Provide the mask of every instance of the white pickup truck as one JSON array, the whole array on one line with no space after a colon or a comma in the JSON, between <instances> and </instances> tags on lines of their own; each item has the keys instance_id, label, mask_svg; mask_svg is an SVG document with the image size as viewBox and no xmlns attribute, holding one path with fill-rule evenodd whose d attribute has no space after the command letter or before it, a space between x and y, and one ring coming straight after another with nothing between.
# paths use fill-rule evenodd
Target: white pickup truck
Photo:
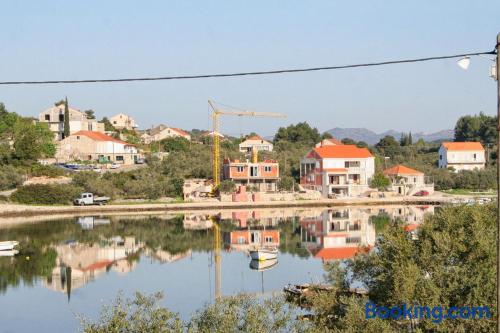
<instances>
[{"instance_id":1,"label":"white pickup truck","mask_svg":"<svg viewBox=\"0 0 500 333\"><path fill-rule=\"evenodd\" d=\"M109 197L104 197L94 196L93 193L81 193L79 197L74 200L74 205L84 206L85 205L103 205L107 204L110 199Z\"/></svg>"}]
</instances>

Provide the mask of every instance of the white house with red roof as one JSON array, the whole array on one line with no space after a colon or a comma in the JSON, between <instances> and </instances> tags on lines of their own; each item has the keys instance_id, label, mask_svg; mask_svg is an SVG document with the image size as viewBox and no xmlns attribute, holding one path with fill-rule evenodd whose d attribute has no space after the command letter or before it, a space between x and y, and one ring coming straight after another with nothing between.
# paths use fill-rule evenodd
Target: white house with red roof
<instances>
[{"instance_id":1,"label":"white house with red roof","mask_svg":"<svg viewBox=\"0 0 500 333\"><path fill-rule=\"evenodd\" d=\"M401 195L413 195L419 192L424 191L428 192L428 194L432 194L434 191L434 185L432 181L427 177L425 177L424 173L414 169L412 169L403 165L397 165L388 169L384 170L383 174L390 179L391 183L390 190L395 192Z\"/></svg>"},{"instance_id":2,"label":"white house with red roof","mask_svg":"<svg viewBox=\"0 0 500 333\"><path fill-rule=\"evenodd\" d=\"M374 157L367 148L360 148L354 145L326 145L314 148L301 160L300 167L300 183L303 188L314 190L321 192L324 197L333 196L359 196L365 193L369 188L370 182L375 172L375 166Z\"/></svg>"},{"instance_id":3,"label":"white house with red roof","mask_svg":"<svg viewBox=\"0 0 500 333\"><path fill-rule=\"evenodd\" d=\"M438 164L439 168L452 168L456 172L463 170L484 169L486 161L485 156L485 150L480 142L443 142L439 150L439 157Z\"/></svg>"},{"instance_id":4,"label":"white house with red roof","mask_svg":"<svg viewBox=\"0 0 500 333\"><path fill-rule=\"evenodd\" d=\"M261 137L257 135L256 135L248 137L245 141L244 141L239 144L239 148L240 152L245 153L251 153L255 148L258 152L265 151L272 151L273 149L273 144L270 142L265 140Z\"/></svg>"},{"instance_id":5,"label":"white house with red roof","mask_svg":"<svg viewBox=\"0 0 500 333\"><path fill-rule=\"evenodd\" d=\"M85 161L115 162L127 165L134 164L136 160L142 157L135 145L126 142L99 132L87 131L79 131L58 142L57 148L56 158L59 162L78 161L76 160Z\"/></svg>"},{"instance_id":6,"label":"white house with red roof","mask_svg":"<svg viewBox=\"0 0 500 333\"><path fill-rule=\"evenodd\" d=\"M171 127L161 124L148 130L143 133L141 137L144 142L148 144L154 141L160 141L167 138L183 137L187 140L191 140L190 134L183 130L179 128Z\"/></svg>"}]
</instances>

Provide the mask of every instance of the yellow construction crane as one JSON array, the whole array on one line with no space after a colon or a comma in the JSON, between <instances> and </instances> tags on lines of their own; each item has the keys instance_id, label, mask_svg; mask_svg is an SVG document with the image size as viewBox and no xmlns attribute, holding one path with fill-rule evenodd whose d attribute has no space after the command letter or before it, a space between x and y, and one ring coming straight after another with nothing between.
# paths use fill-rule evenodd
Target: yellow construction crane
<instances>
[{"instance_id":1,"label":"yellow construction crane","mask_svg":"<svg viewBox=\"0 0 500 333\"><path fill-rule=\"evenodd\" d=\"M214 103L210 100L208 100L208 103L212 109L213 133L212 131L213 143L213 176L214 188L217 188L220 184L220 149L219 116L222 115L242 116L259 117L267 117L282 118L286 118L286 115L281 113L265 112L248 111L244 110L230 111L220 109L215 107Z\"/></svg>"}]
</instances>

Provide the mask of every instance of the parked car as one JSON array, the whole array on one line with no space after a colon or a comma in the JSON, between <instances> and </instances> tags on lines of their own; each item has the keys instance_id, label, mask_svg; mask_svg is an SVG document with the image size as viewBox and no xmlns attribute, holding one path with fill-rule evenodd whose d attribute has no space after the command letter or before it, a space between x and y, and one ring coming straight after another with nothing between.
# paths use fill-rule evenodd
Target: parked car
<instances>
[{"instance_id":1,"label":"parked car","mask_svg":"<svg viewBox=\"0 0 500 333\"><path fill-rule=\"evenodd\" d=\"M74 205L84 206L87 205L102 205L107 204L110 199L109 197L104 197L94 196L93 193L85 192L86 193L81 193L79 197L74 200Z\"/></svg>"},{"instance_id":2,"label":"parked car","mask_svg":"<svg viewBox=\"0 0 500 333\"><path fill-rule=\"evenodd\" d=\"M429 192L425 190L421 190L421 191L415 193L414 196L428 196L429 194Z\"/></svg>"},{"instance_id":3,"label":"parked car","mask_svg":"<svg viewBox=\"0 0 500 333\"><path fill-rule=\"evenodd\" d=\"M117 169L121 167L121 165L117 163L112 163L110 168L113 169Z\"/></svg>"},{"instance_id":4,"label":"parked car","mask_svg":"<svg viewBox=\"0 0 500 333\"><path fill-rule=\"evenodd\" d=\"M143 158L139 158L135 160L135 164L143 164L145 163L145 159Z\"/></svg>"}]
</instances>

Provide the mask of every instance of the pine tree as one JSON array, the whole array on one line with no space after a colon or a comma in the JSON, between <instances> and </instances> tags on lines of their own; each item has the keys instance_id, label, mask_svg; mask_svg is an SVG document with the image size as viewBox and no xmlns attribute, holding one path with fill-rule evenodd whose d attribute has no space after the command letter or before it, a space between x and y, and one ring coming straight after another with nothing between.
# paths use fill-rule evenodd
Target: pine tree
<instances>
[{"instance_id":1,"label":"pine tree","mask_svg":"<svg viewBox=\"0 0 500 333\"><path fill-rule=\"evenodd\" d=\"M70 134L70 127L69 116L70 118L69 111L67 96L65 100L64 119L64 127L63 138L65 138L69 136Z\"/></svg>"},{"instance_id":2,"label":"pine tree","mask_svg":"<svg viewBox=\"0 0 500 333\"><path fill-rule=\"evenodd\" d=\"M412 139L412 135L410 130L408 140L408 144L411 145L413 144Z\"/></svg>"}]
</instances>

